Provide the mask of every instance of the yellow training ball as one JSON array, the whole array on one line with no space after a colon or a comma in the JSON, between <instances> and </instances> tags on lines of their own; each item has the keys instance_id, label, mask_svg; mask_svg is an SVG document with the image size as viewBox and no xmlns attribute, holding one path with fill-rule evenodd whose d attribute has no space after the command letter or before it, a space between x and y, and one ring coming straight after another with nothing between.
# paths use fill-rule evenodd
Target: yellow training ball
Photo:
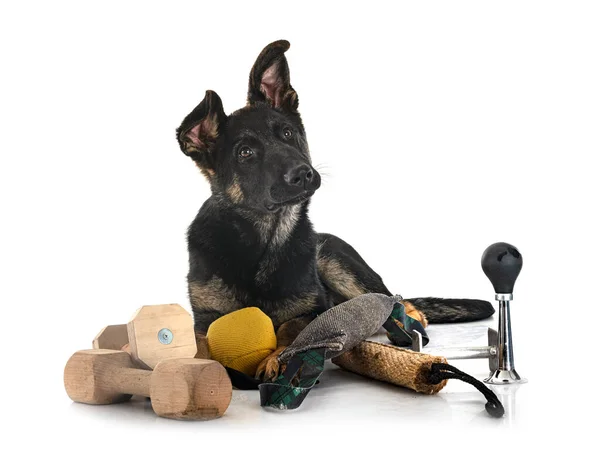
<instances>
[{"instance_id":1,"label":"yellow training ball","mask_svg":"<svg viewBox=\"0 0 600 455\"><path fill-rule=\"evenodd\" d=\"M248 307L228 314L214 321L209 327L206 336L211 358L219 362L224 366L240 371L253 377L260 362L275 350L277 346L277 341L273 324L270 318L257 307Z\"/></svg>"}]
</instances>

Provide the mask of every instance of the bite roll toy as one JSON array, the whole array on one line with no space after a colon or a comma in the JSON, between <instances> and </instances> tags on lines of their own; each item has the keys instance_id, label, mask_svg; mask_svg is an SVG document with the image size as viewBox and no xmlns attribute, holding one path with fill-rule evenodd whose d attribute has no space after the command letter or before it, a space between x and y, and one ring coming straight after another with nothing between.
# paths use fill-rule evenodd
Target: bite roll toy
<instances>
[{"instance_id":1,"label":"bite roll toy","mask_svg":"<svg viewBox=\"0 0 600 455\"><path fill-rule=\"evenodd\" d=\"M440 363L448 363L444 357L415 352L391 345L370 341L363 341L353 349L333 358L331 362L344 369L371 378L411 389L417 392L431 395L439 392L447 383L447 379L435 384L430 383L430 374L433 364Z\"/></svg>"}]
</instances>

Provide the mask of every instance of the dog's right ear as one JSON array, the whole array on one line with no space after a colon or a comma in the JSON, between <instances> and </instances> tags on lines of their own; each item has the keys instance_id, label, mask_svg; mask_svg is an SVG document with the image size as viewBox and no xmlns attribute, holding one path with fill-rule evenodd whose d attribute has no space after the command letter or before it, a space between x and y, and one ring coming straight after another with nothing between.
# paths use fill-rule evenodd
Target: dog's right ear
<instances>
[{"instance_id":1,"label":"dog's right ear","mask_svg":"<svg viewBox=\"0 0 600 455\"><path fill-rule=\"evenodd\" d=\"M221 99L215 92L208 90L203 100L191 113L186 116L181 125L176 132L179 145L182 151L193 159L202 170L210 176L214 174L214 158L213 153L215 144L219 135L220 130L226 118Z\"/></svg>"}]
</instances>

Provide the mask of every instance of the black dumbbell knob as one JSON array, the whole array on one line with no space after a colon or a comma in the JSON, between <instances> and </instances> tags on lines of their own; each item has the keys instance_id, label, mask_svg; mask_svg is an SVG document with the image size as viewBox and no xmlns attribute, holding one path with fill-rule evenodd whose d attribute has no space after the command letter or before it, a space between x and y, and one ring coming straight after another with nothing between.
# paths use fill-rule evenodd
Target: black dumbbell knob
<instances>
[{"instance_id":1,"label":"black dumbbell knob","mask_svg":"<svg viewBox=\"0 0 600 455\"><path fill-rule=\"evenodd\" d=\"M521 254L516 247L507 243L500 242L490 245L484 252L481 261L482 269L492 284L497 294L512 294L515 282L521 270L523 262Z\"/></svg>"}]
</instances>

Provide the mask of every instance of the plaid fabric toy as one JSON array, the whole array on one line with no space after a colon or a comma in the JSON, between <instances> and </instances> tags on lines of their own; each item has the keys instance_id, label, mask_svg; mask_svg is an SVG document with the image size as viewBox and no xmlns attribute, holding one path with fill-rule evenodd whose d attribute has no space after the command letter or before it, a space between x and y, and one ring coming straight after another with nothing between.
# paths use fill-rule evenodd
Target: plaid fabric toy
<instances>
[{"instance_id":1,"label":"plaid fabric toy","mask_svg":"<svg viewBox=\"0 0 600 455\"><path fill-rule=\"evenodd\" d=\"M259 385L261 405L281 409L294 409L299 407L322 373L325 361L352 349L383 326L388 332L388 338L396 345L410 345L411 341L410 331L417 330L423 335L424 343L428 341L427 335L420 322L406 315L404 305L400 303L401 296L392 297L381 294L364 294L334 307L323 313L310 323L298 336L291 345L280 354L279 361L286 364L285 371L272 383L264 383Z\"/></svg>"}]
</instances>

